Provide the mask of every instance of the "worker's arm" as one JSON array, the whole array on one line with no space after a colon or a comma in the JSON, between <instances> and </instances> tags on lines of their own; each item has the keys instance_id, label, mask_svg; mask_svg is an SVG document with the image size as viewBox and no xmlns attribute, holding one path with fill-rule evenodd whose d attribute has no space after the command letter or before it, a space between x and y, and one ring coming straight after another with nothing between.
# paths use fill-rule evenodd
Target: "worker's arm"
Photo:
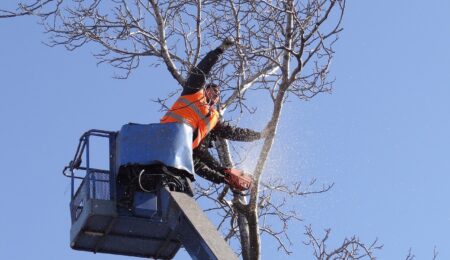
<instances>
[{"instance_id":1,"label":"worker's arm","mask_svg":"<svg viewBox=\"0 0 450 260\"><path fill-rule=\"evenodd\" d=\"M193 151L195 173L206 179L215 183L219 184L224 182L224 174L225 168L221 167L219 162L209 153L207 146L204 142L203 146L201 145Z\"/></svg>"},{"instance_id":2,"label":"worker's arm","mask_svg":"<svg viewBox=\"0 0 450 260\"><path fill-rule=\"evenodd\" d=\"M204 87L206 79L210 72L212 68L216 63L225 50L232 46L234 40L231 38L226 38L219 47L211 51L201 60L197 66L192 69L184 86L183 87L183 91L180 95L186 95L195 93Z\"/></svg>"},{"instance_id":3,"label":"worker's arm","mask_svg":"<svg viewBox=\"0 0 450 260\"><path fill-rule=\"evenodd\" d=\"M233 126L226 122L221 122L216 125L216 127L211 131L211 135L212 135L214 139L218 137L230 140L237 141L242 141L249 142L253 141L258 140L264 137L262 133L261 132L257 132L250 129L245 128L241 128Z\"/></svg>"},{"instance_id":4,"label":"worker's arm","mask_svg":"<svg viewBox=\"0 0 450 260\"><path fill-rule=\"evenodd\" d=\"M195 172L202 177L217 184L224 183L228 184L232 189L238 191L242 191L250 189L252 185L252 177L244 172L240 170L228 168L221 167L220 163L212 156L208 150L212 136L208 135L203 141L200 146L195 149L193 154L194 162Z\"/></svg>"}]
</instances>

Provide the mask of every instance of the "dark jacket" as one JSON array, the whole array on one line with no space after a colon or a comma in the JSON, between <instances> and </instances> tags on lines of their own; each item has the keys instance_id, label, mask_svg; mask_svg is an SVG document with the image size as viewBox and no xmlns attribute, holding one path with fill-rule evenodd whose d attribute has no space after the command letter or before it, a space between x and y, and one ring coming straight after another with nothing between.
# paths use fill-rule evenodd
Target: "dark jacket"
<instances>
[{"instance_id":1,"label":"dark jacket","mask_svg":"<svg viewBox=\"0 0 450 260\"><path fill-rule=\"evenodd\" d=\"M224 183L224 171L226 168L222 167L220 163L212 156L208 149L212 147L212 142L220 138L236 141L242 141L249 142L261 139L261 133L245 128L241 128L233 126L226 122L220 122L203 140L201 144L197 148L193 150L194 167L196 174L215 183Z\"/></svg>"}]
</instances>

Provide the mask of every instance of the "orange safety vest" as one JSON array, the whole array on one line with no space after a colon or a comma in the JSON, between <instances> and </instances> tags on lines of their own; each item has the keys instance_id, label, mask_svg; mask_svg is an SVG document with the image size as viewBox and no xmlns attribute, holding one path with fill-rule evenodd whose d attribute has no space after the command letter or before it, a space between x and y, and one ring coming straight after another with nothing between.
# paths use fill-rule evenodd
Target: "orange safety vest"
<instances>
[{"instance_id":1,"label":"orange safety vest","mask_svg":"<svg viewBox=\"0 0 450 260\"><path fill-rule=\"evenodd\" d=\"M209 132L215 127L219 120L219 113L207 103L204 91L203 89L193 94L180 96L166 114L161 118L160 123L168 123L173 122L184 123L192 127L194 131L198 129L197 137L193 140L192 149L196 148Z\"/></svg>"}]
</instances>

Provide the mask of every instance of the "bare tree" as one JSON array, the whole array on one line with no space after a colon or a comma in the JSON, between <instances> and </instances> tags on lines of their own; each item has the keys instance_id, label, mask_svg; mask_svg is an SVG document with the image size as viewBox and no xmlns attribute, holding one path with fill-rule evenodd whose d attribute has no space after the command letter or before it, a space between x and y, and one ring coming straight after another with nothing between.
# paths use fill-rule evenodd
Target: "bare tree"
<instances>
[{"instance_id":1,"label":"bare tree","mask_svg":"<svg viewBox=\"0 0 450 260\"><path fill-rule=\"evenodd\" d=\"M55 14L58 10L62 0L57 1L51 0L35 0L34 2L26 3L18 3L16 10L0 10L0 18L10 18L29 15L35 15L43 18L48 17ZM50 9L45 8L50 6Z\"/></svg>"},{"instance_id":2,"label":"bare tree","mask_svg":"<svg viewBox=\"0 0 450 260\"><path fill-rule=\"evenodd\" d=\"M434 260L438 258L436 257L440 254L439 253L437 250L436 245L433 250L433 258L432 259Z\"/></svg>"},{"instance_id":3,"label":"bare tree","mask_svg":"<svg viewBox=\"0 0 450 260\"><path fill-rule=\"evenodd\" d=\"M126 78L143 63L154 65L164 64L178 84L183 85L188 73L204 54L223 39L230 36L235 39L235 47L225 53L219 65L214 68L211 79L220 83L222 90L221 113L223 117L253 113L247 98L249 91L257 93L265 103L271 102L272 113L267 117L267 126L271 131L261 146L253 174L255 183L249 194L229 194L228 187L217 186L199 187L197 198L208 198L213 206L207 211L216 211L221 217L219 225L227 240L237 239L240 243L243 259L260 259L262 234L274 238L281 250L289 255L291 240L287 231L291 222L301 220L299 212L289 209L289 197L300 197L328 191L334 184L322 186L313 191L314 180L305 186L301 183L287 183L279 179L263 179L264 169L275 138L283 107L288 99L308 100L320 93L331 91L333 84L328 75L334 52L333 47L342 29L341 24L344 13L346 0L264 0L256 1L234 0L181 0L177 1L163 0L117 0L113 1L91 0L35 0L28 3L21 3L12 11L0 10L0 19L26 15L38 16L50 37L47 43L51 46L64 46L71 51L88 44L96 44L101 50L94 54L99 63L108 63L122 72L117 78ZM232 154L227 142L223 140L216 144L218 155L223 165L233 166ZM352 239L349 244L364 248L357 240ZM167 99L158 100L164 106ZM313 232L307 232L309 238Z\"/></svg>"},{"instance_id":4,"label":"bare tree","mask_svg":"<svg viewBox=\"0 0 450 260\"><path fill-rule=\"evenodd\" d=\"M408 251L408 253L405 259L406 260L412 260L416 257L415 256L412 252L412 251L411 247Z\"/></svg>"},{"instance_id":5,"label":"bare tree","mask_svg":"<svg viewBox=\"0 0 450 260\"><path fill-rule=\"evenodd\" d=\"M413 254L412 249L411 247L408 251L408 254L406 255L405 260L412 260L416 258L417 257ZM433 250L433 255L432 259L435 260L436 260L439 254L439 252L437 250L436 245Z\"/></svg>"},{"instance_id":6,"label":"bare tree","mask_svg":"<svg viewBox=\"0 0 450 260\"><path fill-rule=\"evenodd\" d=\"M383 246L378 244L377 240L367 245L363 243L355 236L349 239L346 238L341 245L331 250L327 250L327 241L329 238L331 232L330 228L325 230L325 234L322 238L318 238L313 232L311 226L307 226L305 234L307 238L306 245L310 245L313 249L313 254L316 260L343 259L368 259L372 260L377 258L374 257L374 251L382 249Z\"/></svg>"}]
</instances>

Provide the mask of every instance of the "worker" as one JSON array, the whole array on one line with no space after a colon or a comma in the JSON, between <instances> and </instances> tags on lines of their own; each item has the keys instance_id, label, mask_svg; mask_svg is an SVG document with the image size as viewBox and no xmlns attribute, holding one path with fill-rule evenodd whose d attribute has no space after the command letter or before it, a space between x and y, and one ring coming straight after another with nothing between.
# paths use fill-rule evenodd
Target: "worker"
<instances>
[{"instance_id":1,"label":"worker","mask_svg":"<svg viewBox=\"0 0 450 260\"><path fill-rule=\"evenodd\" d=\"M237 182L230 182L229 175L236 171L222 167L207 150L211 145L211 141L220 138L224 138L239 141L252 141L257 140L266 136L270 130L267 128L262 132L256 132L249 129L234 127L227 123L220 121L220 116L216 108L220 98L220 87L212 83L205 85L206 79L214 65L225 51L234 44L233 38L226 38L219 47L209 52L190 73L189 77L184 85L181 95L178 99L168 111L161 119L161 123L168 123L172 122L185 123L193 128L193 144L192 144L195 169L196 173L205 178L215 183L227 183L233 188L240 190L245 190L249 186L243 186Z\"/></svg>"}]
</instances>

